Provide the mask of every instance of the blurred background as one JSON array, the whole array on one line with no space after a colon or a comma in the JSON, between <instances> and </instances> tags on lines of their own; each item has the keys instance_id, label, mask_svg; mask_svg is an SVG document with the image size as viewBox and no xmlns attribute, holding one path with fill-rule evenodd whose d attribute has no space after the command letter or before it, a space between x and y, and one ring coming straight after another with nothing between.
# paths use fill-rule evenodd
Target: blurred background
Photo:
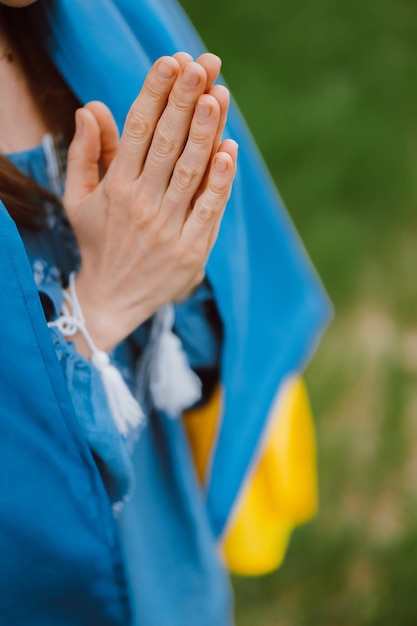
<instances>
[{"instance_id":1,"label":"blurred background","mask_svg":"<svg viewBox=\"0 0 417 626\"><path fill-rule=\"evenodd\" d=\"M258 579L235 578L237 626L417 626L417 232L417 3L413 0L256 0L181 0L209 49L223 57L223 74L241 108L292 217L335 305L336 316L306 374L318 431L321 510L317 520L295 532L284 566L274 574Z\"/></svg>"}]
</instances>

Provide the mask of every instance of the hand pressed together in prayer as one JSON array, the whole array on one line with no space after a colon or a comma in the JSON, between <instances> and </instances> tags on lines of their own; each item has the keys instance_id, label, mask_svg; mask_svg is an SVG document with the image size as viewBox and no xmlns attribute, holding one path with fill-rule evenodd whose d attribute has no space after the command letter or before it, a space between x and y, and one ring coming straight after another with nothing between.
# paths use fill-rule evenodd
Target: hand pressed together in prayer
<instances>
[{"instance_id":1,"label":"hand pressed together in prayer","mask_svg":"<svg viewBox=\"0 0 417 626\"><path fill-rule=\"evenodd\" d=\"M79 245L82 262L76 281L77 291L87 325L97 346L107 351L112 348L163 305L178 298L192 289L201 279L209 253L215 241L236 170L237 144L231 140L221 141L229 102L229 93L225 87L213 84L220 70L220 61L215 55L205 54L195 62L185 52L158 60L151 69L137 98L130 109L120 141L113 117L103 103L93 102L78 110L76 116L77 130L69 150L64 206ZM89 356L81 337L75 339L79 350Z\"/></svg>"}]
</instances>

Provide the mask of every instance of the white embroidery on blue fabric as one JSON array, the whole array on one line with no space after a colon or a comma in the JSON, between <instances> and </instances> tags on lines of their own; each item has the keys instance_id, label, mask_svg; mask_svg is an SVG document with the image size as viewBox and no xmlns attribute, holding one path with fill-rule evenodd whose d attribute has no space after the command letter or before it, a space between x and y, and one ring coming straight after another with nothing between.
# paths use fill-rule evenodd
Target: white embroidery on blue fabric
<instances>
[{"instance_id":1,"label":"white embroidery on blue fabric","mask_svg":"<svg viewBox=\"0 0 417 626\"><path fill-rule=\"evenodd\" d=\"M50 265L46 260L40 257L38 257L33 261L32 266L33 276L37 287L43 284L47 284L56 283L60 284L62 275L60 269L53 265Z\"/></svg>"}]
</instances>

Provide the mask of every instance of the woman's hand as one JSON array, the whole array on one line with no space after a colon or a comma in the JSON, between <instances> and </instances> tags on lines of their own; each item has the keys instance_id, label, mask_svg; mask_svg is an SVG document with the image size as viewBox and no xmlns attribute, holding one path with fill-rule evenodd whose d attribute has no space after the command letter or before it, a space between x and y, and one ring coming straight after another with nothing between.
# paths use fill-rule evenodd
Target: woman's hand
<instances>
[{"instance_id":1,"label":"woman's hand","mask_svg":"<svg viewBox=\"0 0 417 626\"><path fill-rule=\"evenodd\" d=\"M219 70L219 63L213 55L204 55L196 62L190 61L188 55L180 54L158 60L150 71L139 95L131 107L120 142L112 116L104 105L94 102L76 112L77 132L70 147L64 205L80 248L82 263L76 282L78 295L90 333L98 348L109 350L164 304L175 299L199 279L215 240L226 203L229 197L236 167L237 149L235 142L227 140L220 144L228 105L228 92L224 87L211 85Z\"/></svg>"}]
</instances>

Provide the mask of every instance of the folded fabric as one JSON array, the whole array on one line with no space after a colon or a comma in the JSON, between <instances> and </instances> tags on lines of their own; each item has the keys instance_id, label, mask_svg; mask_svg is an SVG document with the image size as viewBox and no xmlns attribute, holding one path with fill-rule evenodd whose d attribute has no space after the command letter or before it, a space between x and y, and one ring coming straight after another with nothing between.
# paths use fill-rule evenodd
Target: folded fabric
<instances>
[{"instance_id":1,"label":"folded fabric","mask_svg":"<svg viewBox=\"0 0 417 626\"><path fill-rule=\"evenodd\" d=\"M300 371L311 355L331 315L329 302L282 205L281 201L236 107L232 104L225 135L235 138L241 146L238 173L219 236L206 269L224 326L224 341L221 366L222 410L216 441L205 479L208 512L214 533L221 535L270 418L274 414L277 394L284 380ZM158 0L135 2L128 0L98 0L91 4L80 0L57 0L53 3L43 2L32 6L33 23L40 33L51 56L81 102L96 99L103 100L112 110L121 129L130 104L137 94L152 62L159 56L185 50L195 57L205 50L177 3Z\"/></svg>"}]
</instances>

